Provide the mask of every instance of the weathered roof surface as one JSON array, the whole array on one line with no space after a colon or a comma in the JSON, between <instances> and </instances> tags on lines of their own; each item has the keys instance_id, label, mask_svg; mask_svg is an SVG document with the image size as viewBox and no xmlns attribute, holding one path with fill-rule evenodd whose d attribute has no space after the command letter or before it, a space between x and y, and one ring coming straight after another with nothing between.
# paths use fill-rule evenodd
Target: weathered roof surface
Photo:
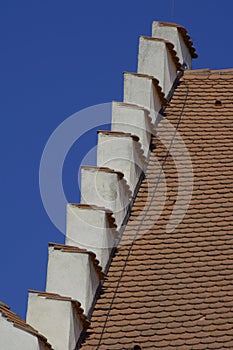
<instances>
[{"instance_id":1,"label":"weathered roof surface","mask_svg":"<svg viewBox=\"0 0 233 350\"><path fill-rule=\"evenodd\" d=\"M233 70L215 71L207 70L187 71L178 86L170 103L166 110L166 117L179 131L189 151L192 160L194 179L193 196L188 210L182 222L171 232L166 232L166 227L177 197L178 180L176 167L171 155L155 136L152 142L153 148L144 180L137 195L123 239L113 260L91 320L91 327L82 349L133 349L137 344L141 349L180 350L233 349L233 189ZM165 189L157 162L163 163L167 189L166 199L160 216L157 220L164 199ZM176 157L183 159L183 149L177 151ZM188 171L184 181L191 179ZM167 137L171 139L172 135L168 133Z\"/></svg>"},{"instance_id":2,"label":"weathered roof surface","mask_svg":"<svg viewBox=\"0 0 233 350\"><path fill-rule=\"evenodd\" d=\"M52 350L52 349L51 345L47 342L47 339L36 330L28 324L16 314L15 313L11 311L9 306L1 302L0 303L0 314L6 319L10 322L16 327L35 336L41 341L42 341L46 348Z\"/></svg>"}]
</instances>

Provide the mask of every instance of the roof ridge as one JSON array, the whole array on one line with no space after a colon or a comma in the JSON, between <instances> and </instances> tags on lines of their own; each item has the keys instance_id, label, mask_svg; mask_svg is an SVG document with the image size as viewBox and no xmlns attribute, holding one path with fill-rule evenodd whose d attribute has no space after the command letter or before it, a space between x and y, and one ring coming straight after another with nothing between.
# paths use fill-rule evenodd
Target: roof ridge
<instances>
[{"instance_id":1,"label":"roof ridge","mask_svg":"<svg viewBox=\"0 0 233 350\"><path fill-rule=\"evenodd\" d=\"M213 74L220 74L218 75L225 74L233 74L233 68L216 69L206 68L201 68L199 69L185 70L184 73L184 75L196 75Z\"/></svg>"}]
</instances>

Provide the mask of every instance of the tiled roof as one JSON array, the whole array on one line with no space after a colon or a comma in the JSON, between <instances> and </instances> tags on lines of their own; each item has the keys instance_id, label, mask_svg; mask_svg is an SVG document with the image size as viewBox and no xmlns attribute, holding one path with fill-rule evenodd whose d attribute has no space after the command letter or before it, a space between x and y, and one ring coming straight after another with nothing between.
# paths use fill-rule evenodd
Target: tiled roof
<instances>
[{"instance_id":1,"label":"tiled roof","mask_svg":"<svg viewBox=\"0 0 233 350\"><path fill-rule=\"evenodd\" d=\"M11 311L9 306L1 302L0 303L0 314L6 319L10 322L16 327L35 336L41 341L44 343L47 349L52 349L51 345L47 342L47 339L36 330L28 324L16 314L15 313Z\"/></svg>"},{"instance_id":2,"label":"tiled roof","mask_svg":"<svg viewBox=\"0 0 233 350\"><path fill-rule=\"evenodd\" d=\"M114 257L91 319L91 326L82 349L118 350L138 348L144 349L177 350L233 349L233 188L233 70L220 71L201 70L185 72L166 110L166 117L179 131L189 151L192 160L194 177L193 193L189 208L181 223L171 233L165 230L177 197L178 177L176 166L172 157L172 152L168 152L156 136L152 140L152 149L145 177L138 192L125 233ZM166 182L166 194L165 201L160 217L159 212L165 196L165 187L158 164L162 164ZM182 162L183 150L175 149L176 155ZM187 171L183 179L184 183L189 180L190 175ZM161 133L166 130L159 126ZM173 135L166 135L171 139Z\"/></svg>"}]
</instances>

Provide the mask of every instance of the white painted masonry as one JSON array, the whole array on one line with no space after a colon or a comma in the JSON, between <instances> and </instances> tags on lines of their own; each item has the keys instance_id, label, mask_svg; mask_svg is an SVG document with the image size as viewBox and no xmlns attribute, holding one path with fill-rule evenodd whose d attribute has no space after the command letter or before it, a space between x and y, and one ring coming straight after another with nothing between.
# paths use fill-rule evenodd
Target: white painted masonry
<instances>
[{"instance_id":1,"label":"white painted masonry","mask_svg":"<svg viewBox=\"0 0 233 350\"><path fill-rule=\"evenodd\" d=\"M123 173L132 193L133 194L141 174L145 167L145 158L139 142L139 138L130 134L115 132L98 131L98 136L97 159L97 165L101 167L108 167L115 170Z\"/></svg>"},{"instance_id":2,"label":"white painted masonry","mask_svg":"<svg viewBox=\"0 0 233 350\"><path fill-rule=\"evenodd\" d=\"M35 292L29 291L28 301L27 322L44 335L53 346L55 350L74 350L84 325L81 315L75 302L64 298L60 299L55 296L46 295L46 293Z\"/></svg>"},{"instance_id":3,"label":"white painted masonry","mask_svg":"<svg viewBox=\"0 0 233 350\"><path fill-rule=\"evenodd\" d=\"M161 91L161 89L158 85L158 81L151 76L141 74L124 72L124 102L130 104L135 104L139 106L143 107L150 112L150 116L153 124L154 124L159 114L161 108L166 102L164 95Z\"/></svg>"},{"instance_id":4,"label":"white painted masonry","mask_svg":"<svg viewBox=\"0 0 233 350\"><path fill-rule=\"evenodd\" d=\"M100 280L100 275L93 265L93 263L88 253L82 253L74 249L67 250L62 248L62 246L59 247L49 246L49 256L47 272L46 292L56 293L65 296L69 297L80 302L85 314L87 315L92 305Z\"/></svg>"},{"instance_id":5,"label":"white painted masonry","mask_svg":"<svg viewBox=\"0 0 233 350\"><path fill-rule=\"evenodd\" d=\"M105 209L84 205L67 204L66 244L86 249L95 253L96 257L99 262L104 272L105 271L112 251L112 248L116 246L116 243L119 236L111 212Z\"/></svg>"},{"instance_id":6,"label":"white painted masonry","mask_svg":"<svg viewBox=\"0 0 233 350\"><path fill-rule=\"evenodd\" d=\"M117 226L117 230L119 230L121 226L127 211L130 200L132 194L122 174L118 172L113 171L107 168L103 168L84 166L81 170L81 203L87 203L98 206L103 207L110 210L113 214Z\"/></svg>"},{"instance_id":7,"label":"white painted masonry","mask_svg":"<svg viewBox=\"0 0 233 350\"><path fill-rule=\"evenodd\" d=\"M179 26L173 25L169 25L165 23L161 22L154 21L152 27L152 37L166 40L172 43L179 59L181 64L186 64L187 69L191 69L192 67L192 57L191 53L189 49L185 43L182 35L182 31L183 32L187 33L185 29Z\"/></svg>"},{"instance_id":8,"label":"white painted masonry","mask_svg":"<svg viewBox=\"0 0 233 350\"><path fill-rule=\"evenodd\" d=\"M181 69L180 65L173 49L173 45L161 39L154 38L141 36L139 43L138 66L138 73L147 74L152 76L159 80L159 84L164 92L165 96L167 96L174 82L177 75L177 71Z\"/></svg>"},{"instance_id":9,"label":"white painted masonry","mask_svg":"<svg viewBox=\"0 0 233 350\"><path fill-rule=\"evenodd\" d=\"M116 131L128 133L131 133L139 137L139 141L142 147L144 155L147 159L150 145L151 135L153 132L153 126L149 111L142 107L136 105L117 102L113 101L112 106L112 121L111 125L112 127L112 131Z\"/></svg>"},{"instance_id":10,"label":"white painted masonry","mask_svg":"<svg viewBox=\"0 0 233 350\"><path fill-rule=\"evenodd\" d=\"M0 349L3 350L22 350L20 349L27 350L50 350L52 349L48 346L47 346L42 342L34 335L22 329L15 327L13 322L11 322L4 317L3 317L1 313L0 314Z\"/></svg>"}]
</instances>

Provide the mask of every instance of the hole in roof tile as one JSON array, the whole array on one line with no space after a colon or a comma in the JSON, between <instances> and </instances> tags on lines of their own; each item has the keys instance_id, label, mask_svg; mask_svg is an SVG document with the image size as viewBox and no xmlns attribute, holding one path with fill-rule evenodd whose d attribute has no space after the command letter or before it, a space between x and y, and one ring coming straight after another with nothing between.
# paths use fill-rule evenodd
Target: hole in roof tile
<instances>
[{"instance_id":1,"label":"hole in roof tile","mask_svg":"<svg viewBox=\"0 0 233 350\"><path fill-rule=\"evenodd\" d=\"M218 100L218 98L215 102L215 106L221 106L222 104L221 100Z\"/></svg>"},{"instance_id":2,"label":"hole in roof tile","mask_svg":"<svg viewBox=\"0 0 233 350\"><path fill-rule=\"evenodd\" d=\"M142 349L139 345L135 345L133 348L133 350L142 350Z\"/></svg>"}]
</instances>

